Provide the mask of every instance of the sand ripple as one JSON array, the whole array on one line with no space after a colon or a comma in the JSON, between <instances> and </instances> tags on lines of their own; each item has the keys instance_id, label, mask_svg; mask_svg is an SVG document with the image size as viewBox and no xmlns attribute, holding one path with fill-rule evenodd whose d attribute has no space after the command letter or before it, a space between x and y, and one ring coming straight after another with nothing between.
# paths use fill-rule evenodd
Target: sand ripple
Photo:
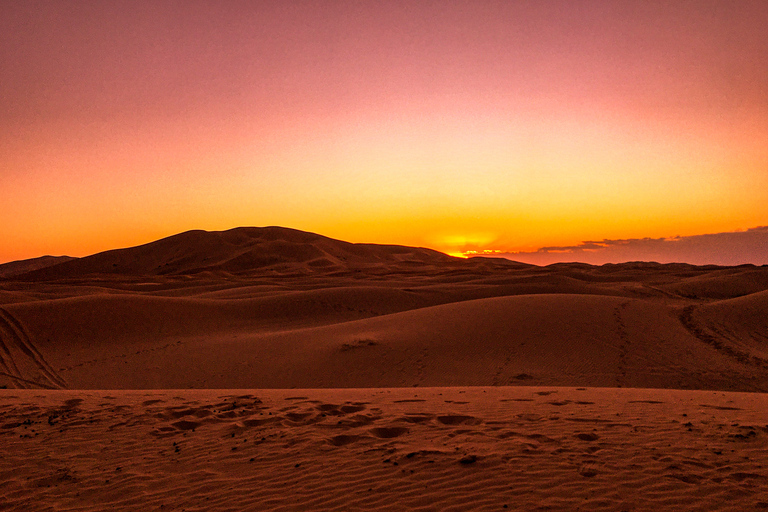
<instances>
[{"instance_id":1,"label":"sand ripple","mask_svg":"<svg viewBox=\"0 0 768 512\"><path fill-rule=\"evenodd\" d=\"M276 390L237 391L205 390L123 391L119 392L0 390L0 506L5 510L499 510L753 510L768 508L768 456L767 395L757 394L670 390L529 388L469 388L304 390L300 392Z\"/></svg>"}]
</instances>

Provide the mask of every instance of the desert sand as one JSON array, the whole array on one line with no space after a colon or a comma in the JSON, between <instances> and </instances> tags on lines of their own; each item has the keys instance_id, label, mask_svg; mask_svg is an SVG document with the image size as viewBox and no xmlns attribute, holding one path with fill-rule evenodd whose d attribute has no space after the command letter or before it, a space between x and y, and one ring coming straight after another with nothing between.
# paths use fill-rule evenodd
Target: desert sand
<instances>
[{"instance_id":1,"label":"desert sand","mask_svg":"<svg viewBox=\"0 0 768 512\"><path fill-rule=\"evenodd\" d=\"M462 388L227 391L223 390L67 391L5 390L0 394L1 497L5 510L512 510L755 510L767 507L768 452L767 397L763 394L700 391L529 387L470 387Z\"/></svg>"},{"instance_id":2,"label":"desert sand","mask_svg":"<svg viewBox=\"0 0 768 512\"><path fill-rule=\"evenodd\" d=\"M717 267L635 262L615 265L558 264L540 267L491 258L456 259L428 249L348 243L285 228L243 228L222 232L188 232L142 246L77 258L42 258L0 266L0 392L0 510L504 510L753 510L767 507L768 373L768 266Z\"/></svg>"}]
</instances>

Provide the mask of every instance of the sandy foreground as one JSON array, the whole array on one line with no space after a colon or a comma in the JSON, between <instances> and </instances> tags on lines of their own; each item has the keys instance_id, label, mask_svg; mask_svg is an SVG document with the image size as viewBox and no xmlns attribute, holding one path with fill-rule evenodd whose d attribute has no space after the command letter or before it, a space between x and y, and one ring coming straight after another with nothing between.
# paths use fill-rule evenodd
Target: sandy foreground
<instances>
[{"instance_id":1,"label":"sandy foreground","mask_svg":"<svg viewBox=\"0 0 768 512\"><path fill-rule=\"evenodd\" d=\"M0 509L6 510L556 510L768 510L768 394L705 391L544 387L468 387L464 388L384 389L65 391L33 390L0 390Z\"/></svg>"},{"instance_id":2,"label":"sandy foreground","mask_svg":"<svg viewBox=\"0 0 768 512\"><path fill-rule=\"evenodd\" d=\"M636 262L598 267L572 263L538 267L492 258L455 259L426 249L348 243L283 228L241 228L224 232L188 232L141 246L75 259L39 259L0 265L0 510L514 510L760 510L768 505L768 266L721 267Z\"/></svg>"}]
</instances>

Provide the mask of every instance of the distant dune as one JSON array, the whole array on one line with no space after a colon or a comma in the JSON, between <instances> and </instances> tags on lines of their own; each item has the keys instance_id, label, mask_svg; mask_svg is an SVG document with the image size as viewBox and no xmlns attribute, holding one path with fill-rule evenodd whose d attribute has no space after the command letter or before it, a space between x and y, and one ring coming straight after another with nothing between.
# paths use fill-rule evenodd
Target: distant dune
<instances>
[{"instance_id":1,"label":"distant dune","mask_svg":"<svg viewBox=\"0 0 768 512\"><path fill-rule=\"evenodd\" d=\"M0 278L7 278L27 273L33 271L45 268L76 259L68 256L43 256L36 258L23 260L2 264L0 264Z\"/></svg>"},{"instance_id":2,"label":"distant dune","mask_svg":"<svg viewBox=\"0 0 768 512\"><path fill-rule=\"evenodd\" d=\"M768 267L726 267L634 262L614 265L557 264L542 268L493 258L457 259L428 249L368 244L352 244L297 230L271 228L240 228L222 232L191 231L137 247L115 250L38 268L0 280L1 384L12 387L88 388L275 388L509 385L605 386L762 391L768 390Z\"/></svg>"},{"instance_id":3,"label":"distant dune","mask_svg":"<svg viewBox=\"0 0 768 512\"><path fill-rule=\"evenodd\" d=\"M31 272L22 278L37 280L105 274L110 275L185 275L213 272L220 274L245 274L266 269L291 272L310 271L314 269L326 271L391 264L440 263L451 261L451 257L430 249L388 245L353 244L302 231L278 227L252 228L248 227L219 232L190 231L136 247L108 251Z\"/></svg>"}]
</instances>

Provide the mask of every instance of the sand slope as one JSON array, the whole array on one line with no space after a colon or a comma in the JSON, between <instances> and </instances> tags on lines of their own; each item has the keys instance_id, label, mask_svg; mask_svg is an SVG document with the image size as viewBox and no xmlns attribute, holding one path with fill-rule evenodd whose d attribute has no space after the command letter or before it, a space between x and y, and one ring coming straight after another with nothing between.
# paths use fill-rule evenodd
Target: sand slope
<instances>
[{"instance_id":1,"label":"sand slope","mask_svg":"<svg viewBox=\"0 0 768 512\"><path fill-rule=\"evenodd\" d=\"M679 319L683 309L646 300L611 296L560 294L521 295L461 301L426 307L427 298L385 288L376 291L345 289L283 294L257 299L221 300L185 299L128 295L87 296L53 301L28 302L5 307L6 315L22 325L33 325L27 336L35 339L61 379L74 388L206 388L434 386L531 384L764 390L766 368L748 363L700 338ZM24 379L55 385L41 373L26 372ZM417 309L391 313L385 309L410 306ZM346 299L358 309L340 307ZM750 314L760 318L761 307ZM730 311L725 318L741 318ZM748 307L737 310L749 316Z\"/></svg>"},{"instance_id":2,"label":"sand slope","mask_svg":"<svg viewBox=\"0 0 768 512\"><path fill-rule=\"evenodd\" d=\"M745 296L697 306L688 306L684 313L684 321L701 340L745 364L764 369L768 367L768 313L768 290Z\"/></svg>"},{"instance_id":3,"label":"sand slope","mask_svg":"<svg viewBox=\"0 0 768 512\"><path fill-rule=\"evenodd\" d=\"M0 278L7 278L27 273L36 270L42 269L75 259L67 256L62 256L58 257L52 256L42 256L42 257L0 264Z\"/></svg>"},{"instance_id":4,"label":"sand slope","mask_svg":"<svg viewBox=\"0 0 768 512\"><path fill-rule=\"evenodd\" d=\"M705 274L699 274L664 286L665 289L685 297L709 299L725 299L738 297L762 291L768 289L768 273L765 267L740 266L740 267L721 268Z\"/></svg>"},{"instance_id":5,"label":"sand slope","mask_svg":"<svg viewBox=\"0 0 768 512\"><path fill-rule=\"evenodd\" d=\"M0 280L0 386L50 388L219 388L437 386L458 385L588 385L768 391L768 295L768 267L724 267L634 262L617 265L556 264L541 268L493 258L456 259L427 249L348 243L310 233L274 228L242 228L221 232L191 231L138 247L116 250L66 262Z\"/></svg>"}]
</instances>

